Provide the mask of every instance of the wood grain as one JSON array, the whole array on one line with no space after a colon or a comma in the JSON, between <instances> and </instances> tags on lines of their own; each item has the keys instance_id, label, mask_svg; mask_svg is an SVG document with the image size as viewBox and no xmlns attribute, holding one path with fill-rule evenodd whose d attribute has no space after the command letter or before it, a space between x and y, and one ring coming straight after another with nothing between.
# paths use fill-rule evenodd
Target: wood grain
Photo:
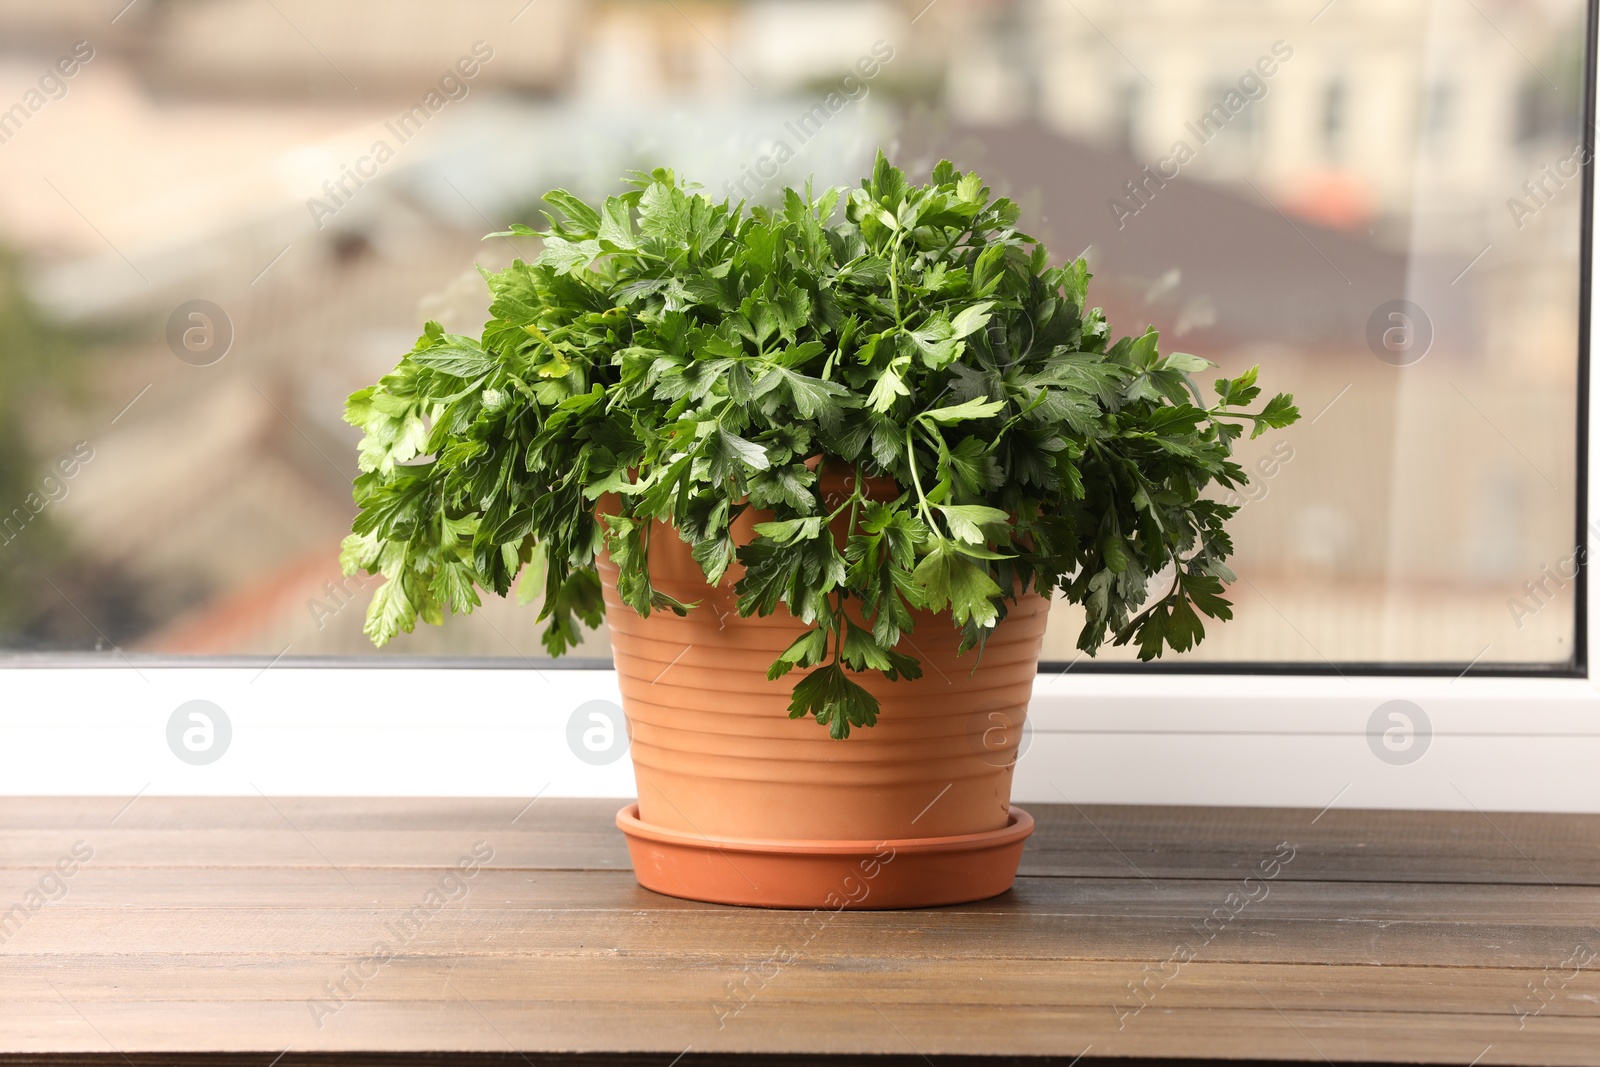
<instances>
[{"instance_id":1,"label":"wood grain","mask_svg":"<svg viewBox=\"0 0 1600 1067\"><path fill-rule=\"evenodd\" d=\"M12 798L0 803L0 867L48 865L75 839L91 841L100 866L381 867L446 865L479 840L491 842L500 865L541 869L628 869L627 852L611 821L620 800L577 800L361 798L139 798L130 805L127 798ZM1050 811L1028 843L1022 869L1025 874L1082 878L1134 876L1233 879L1244 875L1284 840L1300 851L1279 877L1286 880L1504 883L1600 886L1600 816L1504 813L1166 807L1034 805L1030 811Z\"/></svg>"},{"instance_id":2,"label":"wood grain","mask_svg":"<svg viewBox=\"0 0 1600 1067\"><path fill-rule=\"evenodd\" d=\"M138 797L0 799L0 1064L239 1064L425 1063L442 1051L478 1057L463 1062L628 1064L794 1062L872 1054L888 1065L960 1057L1046 1057L1037 1063L1135 1056L1164 1061L1600 1064L1600 955L1600 872L1600 817L1526 814L1042 806L1016 890L989 902L917 912L780 913L693 904L639 889L611 819L620 801ZM94 854L68 877L49 881L48 868L76 847ZM476 849L493 855L469 878L453 865ZM53 900L39 910L5 911L40 889ZM1269 879L1260 873L1285 842L1294 854Z\"/></svg>"}]
</instances>

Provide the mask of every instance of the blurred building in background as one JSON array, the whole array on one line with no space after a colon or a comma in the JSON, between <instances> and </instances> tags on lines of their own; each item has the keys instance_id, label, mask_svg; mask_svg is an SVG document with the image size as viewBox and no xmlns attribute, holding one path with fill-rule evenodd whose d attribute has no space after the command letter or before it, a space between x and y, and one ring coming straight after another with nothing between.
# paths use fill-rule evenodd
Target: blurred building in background
<instances>
[{"instance_id":1,"label":"blurred building in background","mask_svg":"<svg viewBox=\"0 0 1600 1067\"><path fill-rule=\"evenodd\" d=\"M1574 0L1436 2L1153 0L1001 2L425 0L135 0L0 1L0 239L16 266L0 273L0 486L29 517L0 536L0 647L271 655L369 654L359 623L372 584L340 577L335 554L350 519L355 433L340 421L343 397L388 370L428 317L475 334L486 306L476 269L538 254L536 238L479 239L513 221L537 222L538 194L554 185L601 196L629 169L667 164L717 195L771 197L786 182L855 183L880 145L916 172L947 156L1024 205L1025 226L1062 258L1085 253L1097 275L1092 292L1121 333L1157 324L1167 346L1203 354L1234 374L1258 361L1271 388L1295 391L1305 417L1272 449L1242 444L1255 480L1239 497L1237 618L1190 655L1200 660L1557 662L1572 653L1571 589L1544 576L1574 549L1577 342L1582 4ZM397 641L383 652L541 658L531 606L491 601L479 615ZM1062 607L1047 654L1072 660L1073 611ZM81 441L93 451L69 479L55 465ZM93 53L60 76L78 41Z\"/></svg>"}]
</instances>

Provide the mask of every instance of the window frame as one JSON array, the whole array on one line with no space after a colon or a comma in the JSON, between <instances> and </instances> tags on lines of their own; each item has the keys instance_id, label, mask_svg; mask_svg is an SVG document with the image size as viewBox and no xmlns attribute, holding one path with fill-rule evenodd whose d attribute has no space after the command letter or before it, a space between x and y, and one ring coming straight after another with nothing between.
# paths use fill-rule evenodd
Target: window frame
<instances>
[{"instance_id":1,"label":"window frame","mask_svg":"<svg viewBox=\"0 0 1600 1067\"><path fill-rule=\"evenodd\" d=\"M1600 656L1588 615L1597 577L1584 552L1574 584L1574 654L1564 663L1513 665L1278 662L1117 664L1085 661L1041 663L1029 712L1029 739L1016 769L1014 798L1020 802L1172 803L1302 807L1322 813L1335 806L1600 813L1600 792L1590 770L1600 758L1600 690L1592 671ZM631 763L624 757L600 768L578 761L565 744L568 715L587 699L618 699L616 675L603 660L519 664L471 658L174 657L119 653L0 653L0 795L317 795L632 796ZM1589 0L1586 34L1578 350L1575 545L1600 546L1600 494L1589 418L1600 398L1590 365L1594 270L1596 62L1600 0ZM165 749L166 721L180 703L205 698L226 709L234 729L231 752L206 767L183 764ZM1397 763L1377 756L1373 725L1379 706L1398 699L1415 703L1429 720L1417 759Z\"/></svg>"}]
</instances>

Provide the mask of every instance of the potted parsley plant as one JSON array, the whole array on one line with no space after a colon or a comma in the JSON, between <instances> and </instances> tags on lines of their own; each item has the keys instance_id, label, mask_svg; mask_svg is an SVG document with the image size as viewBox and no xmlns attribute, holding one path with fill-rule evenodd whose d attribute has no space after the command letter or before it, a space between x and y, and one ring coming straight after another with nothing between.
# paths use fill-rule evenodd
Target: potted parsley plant
<instances>
[{"instance_id":1,"label":"potted parsley plant","mask_svg":"<svg viewBox=\"0 0 1600 1067\"><path fill-rule=\"evenodd\" d=\"M1257 403L1256 371L1214 381L1209 399L1192 377L1211 365L1192 354L1160 354L1155 330L1114 340L1101 310L1088 305L1086 263L1053 265L1045 248L1017 228L1019 208L945 161L919 186L881 156L860 189L786 190L779 208L715 202L659 169L597 206L553 190L548 230L511 229L544 241L538 259L487 273L488 321L479 337L453 335L432 322L393 371L349 399L346 418L364 431L354 495L361 510L341 556L347 572L382 573L366 625L376 643L509 591L525 568L542 584L543 644L558 656L604 618L609 623L640 796L619 814L642 885L694 899L763 905L891 907L977 899L1009 888L1032 820L1008 803L1013 760L1052 596L1084 606L1079 649L1134 641L1144 659L1194 647L1206 618L1227 620L1231 508L1206 493L1245 482L1231 446L1299 416L1288 394Z\"/></svg>"}]
</instances>

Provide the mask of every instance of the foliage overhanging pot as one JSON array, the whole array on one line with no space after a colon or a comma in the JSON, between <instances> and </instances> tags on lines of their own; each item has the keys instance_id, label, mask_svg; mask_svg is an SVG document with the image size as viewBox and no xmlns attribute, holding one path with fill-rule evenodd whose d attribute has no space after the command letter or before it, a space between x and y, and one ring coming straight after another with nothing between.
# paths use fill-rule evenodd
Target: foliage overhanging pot
<instances>
[{"instance_id":1,"label":"foliage overhanging pot","mask_svg":"<svg viewBox=\"0 0 1600 1067\"><path fill-rule=\"evenodd\" d=\"M1041 245L1015 229L1018 208L944 162L917 188L880 155L872 177L851 193L786 190L782 211L710 202L658 169L597 209L558 189L544 198L558 212L543 238L539 259L488 274L491 319L478 340L429 327L391 375L351 397L345 417L363 429L357 522L342 555L346 569L385 574L367 617L375 641L477 606L479 589L506 595L519 573L542 583L546 646L557 655L578 640L578 623L609 622L632 738L640 801L618 814L642 885L695 899L782 906L894 907L978 899L1009 888L1032 820L1009 804L1010 776L1052 594L1085 606L1080 648L1137 641L1142 659L1189 648L1204 635L1200 615L1228 619L1229 508L1202 493L1245 481L1231 446L1249 422L1255 435L1299 417L1282 393L1254 412L1256 370L1216 381L1209 406L1190 375L1211 365L1194 355L1157 353L1155 330L1113 343L1101 311L1087 307L1084 262L1052 268ZM1171 587L1151 597L1148 581L1167 569Z\"/></svg>"}]
</instances>

